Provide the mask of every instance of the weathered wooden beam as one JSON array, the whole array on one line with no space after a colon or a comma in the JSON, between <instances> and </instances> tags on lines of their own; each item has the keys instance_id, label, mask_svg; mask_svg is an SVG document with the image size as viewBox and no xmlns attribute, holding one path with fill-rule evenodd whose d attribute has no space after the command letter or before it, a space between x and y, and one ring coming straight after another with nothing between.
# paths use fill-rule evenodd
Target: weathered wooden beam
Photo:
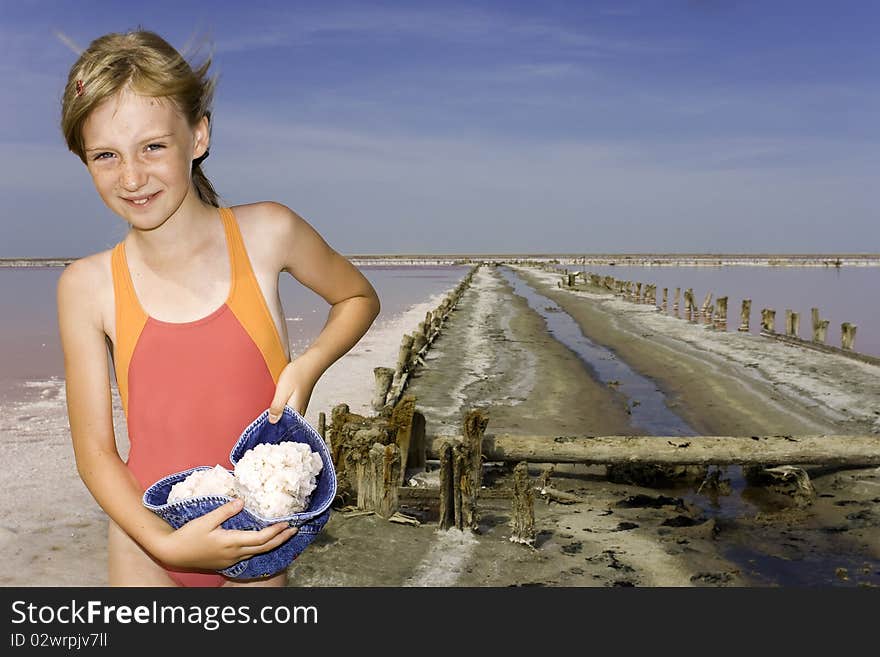
<instances>
[{"instance_id":1,"label":"weathered wooden beam","mask_svg":"<svg viewBox=\"0 0 880 657\"><path fill-rule=\"evenodd\" d=\"M745 299L742 301L741 312L741 324L737 331L744 332L748 332L750 329L750 321L751 299Z\"/></svg>"},{"instance_id":2,"label":"weathered wooden beam","mask_svg":"<svg viewBox=\"0 0 880 657\"><path fill-rule=\"evenodd\" d=\"M857 330L857 326L847 322L841 323L841 347L845 350L852 350L854 347L854 342Z\"/></svg>"},{"instance_id":3,"label":"weathered wooden beam","mask_svg":"<svg viewBox=\"0 0 880 657\"><path fill-rule=\"evenodd\" d=\"M484 409L477 409L469 411L464 420L464 442L467 446L467 468L470 479L469 484L475 495L480 489L482 482L482 440L489 421L489 414Z\"/></svg>"},{"instance_id":4,"label":"weathered wooden beam","mask_svg":"<svg viewBox=\"0 0 880 657\"><path fill-rule=\"evenodd\" d=\"M437 447L437 454L440 461L439 477L440 489L440 498L439 521L440 529L446 530L453 526L455 520L454 505L453 466L452 465L453 458L452 451L452 444L448 441L442 441Z\"/></svg>"},{"instance_id":5,"label":"weathered wooden beam","mask_svg":"<svg viewBox=\"0 0 880 657\"><path fill-rule=\"evenodd\" d=\"M399 448L401 464L397 485L403 485L406 468L410 466L407 461L409 454L416 400L415 395L406 394L397 403L392 411L391 420L392 429L395 430L395 442Z\"/></svg>"},{"instance_id":6,"label":"weathered wooden beam","mask_svg":"<svg viewBox=\"0 0 880 657\"><path fill-rule=\"evenodd\" d=\"M454 522L453 523L455 527L461 530L463 527L462 491L461 480L465 456L462 451L462 443L457 443L453 446L452 453L452 476L453 486L452 491ZM467 498L464 503L467 503Z\"/></svg>"},{"instance_id":7,"label":"weathered wooden beam","mask_svg":"<svg viewBox=\"0 0 880 657\"><path fill-rule=\"evenodd\" d=\"M528 472L528 464L520 461L515 468L513 477L514 487L514 495L512 505L512 534L509 539L510 541L534 546L536 535L534 516L534 498L533 487Z\"/></svg>"},{"instance_id":8,"label":"weathered wooden beam","mask_svg":"<svg viewBox=\"0 0 880 657\"><path fill-rule=\"evenodd\" d=\"M399 449L395 444L385 445L375 442L368 452L368 461L358 464L359 479L358 494L358 508L373 511L382 518L389 519L398 509L398 483L400 463Z\"/></svg>"},{"instance_id":9,"label":"weathered wooden beam","mask_svg":"<svg viewBox=\"0 0 880 657\"><path fill-rule=\"evenodd\" d=\"M485 434L482 440L482 452L486 461L546 463L619 464L645 463L679 465L777 464L842 465L880 465L880 435L732 436L665 437L659 436L546 436L499 434ZM429 458L437 458L440 441L462 440L454 436L426 436L426 451Z\"/></svg>"},{"instance_id":10,"label":"weathered wooden beam","mask_svg":"<svg viewBox=\"0 0 880 657\"><path fill-rule=\"evenodd\" d=\"M424 415L418 411L414 411L412 421L412 427L408 452L406 462L407 469L423 469L426 465L425 440L426 422Z\"/></svg>"},{"instance_id":11,"label":"weathered wooden beam","mask_svg":"<svg viewBox=\"0 0 880 657\"><path fill-rule=\"evenodd\" d=\"M373 369L375 381L375 385L374 396L371 405L374 411L380 411L385 405L387 396L391 386L394 376L394 369L386 367L377 367Z\"/></svg>"}]
</instances>

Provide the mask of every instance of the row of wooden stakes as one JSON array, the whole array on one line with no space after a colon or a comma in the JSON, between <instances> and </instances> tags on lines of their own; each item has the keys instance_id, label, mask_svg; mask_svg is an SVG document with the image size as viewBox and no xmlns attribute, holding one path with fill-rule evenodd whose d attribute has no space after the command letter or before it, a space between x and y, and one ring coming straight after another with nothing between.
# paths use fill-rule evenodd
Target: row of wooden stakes
<instances>
[{"instance_id":1,"label":"row of wooden stakes","mask_svg":"<svg viewBox=\"0 0 880 657\"><path fill-rule=\"evenodd\" d=\"M811 308L812 328L812 340L804 340L799 337L800 317L799 313L787 309L785 333L777 333L775 326L776 310L765 308L761 310L761 335L796 343L826 351L840 353L873 362L874 358L854 351L854 344L858 325L847 322L841 323L841 348L837 348L826 344L829 319L821 319L819 308ZM618 297L636 303L654 305L659 311L668 312L668 298L669 288L662 288L662 300L658 305L656 285L638 282L618 280L611 276L580 272L571 273L566 271L558 285L565 288L577 288L579 276L588 285L612 291ZM686 288L682 295L682 288L676 286L673 298L673 314L678 317L682 296L686 320L697 324L701 319L707 328L726 330L728 321L728 296L718 297L713 304L712 292L707 293L701 305L697 306L692 288ZM741 306L739 332L750 332L751 299L744 299Z\"/></svg>"},{"instance_id":2,"label":"row of wooden stakes","mask_svg":"<svg viewBox=\"0 0 880 657\"><path fill-rule=\"evenodd\" d=\"M402 396L411 375L418 366L426 364L424 358L434 341L441 332L443 324L469 286L479 265L473 267L452 292L447 295L435 310L427 312L424 321L420 322L416 330L411 334L404 334L401 341L396 368L384 367L374 368L375 390L372 402L372 409L378 411L387 406L394 406Z\"/></svg>"}]
</instances>

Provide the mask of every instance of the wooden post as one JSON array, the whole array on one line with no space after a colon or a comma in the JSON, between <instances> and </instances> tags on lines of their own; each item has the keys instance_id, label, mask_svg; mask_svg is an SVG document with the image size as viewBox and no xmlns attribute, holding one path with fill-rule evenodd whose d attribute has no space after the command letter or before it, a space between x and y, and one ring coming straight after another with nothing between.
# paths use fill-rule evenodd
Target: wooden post
<instances>
[{"instance_id":1,"label":"wooden post","mask_svg":"<svg viewBox=\"0 0 880 657\"><path fill-rule=\"evenodd\" d=\"M467 413L464 422L464 441L462 445L462 469L461 477L457 479L461 487L462 513L461 527L476 531L478 527L477 500L482 483L482 439L489 420L488 414L480 409L474 409Z\"/></svg>"},{"instance_id":2,"label":"wooden post","mask_svg":"<svg viewBox=\"0 0 880 657\"><path fill-rule=\"evenodd\" d=\"M750 329L750 319L751 299L745 299L742 301L741 316L741 324L738 331L744 332L748 332Z\"/></svg>"},{"instance_id":3,"label":"wooden post","mask_svg":"<svg viewBox=\"0 0 880 657\"><path fill-rule=\"evenodd\" d=\"M725 331L727 327L727 308L728 296L717 298L717 307L715 317L715 327Z\"/></svg>"},{"instance_id":4,"label":"wooden post","mask_svg":"<svg viewBox=\"0 0 880 657\"><path fill-rule=\"evenodd\" d=\"M799 333L799 313L786 309L787 336L797 338Z\"/></svg>"},{"instance_id":5,"label":"wooden post","mask_svg":"<svg viewBox=\"0 0 880 657\"><path fill-rule=\"evenodd\" d=\"M407 461L410 446L414 413L416 399L414 395L408 394L403 397L395 406L392 412L391 419L391 427L395 437L395 443L399 448L401 464L400 468L398 485L403 485L405 472L406 468L410 466Z\"/></svg>"},{"instance_id":6,"label":"wooden post","mask_svg":"<svg viewBox=\"0 0 880 657\"><path fill-rule=\"evenodd\" d=\"M686 313L686 319L689 321L693 321L693 309L694 307L693 292L692 288L687 288L684 293L684 297Z\"/></svg>"},{"instance_id":7,"label":"wooden post","mask_svg":"<svg viewBox=\"0 0 880 657\"><path fill-rule=\"evenodd\" d=\"M708 292L705 297L702 305L700 309L701 314L705 316L706 315L713 296L711 292Z\"/></svg>"},{"instance_id":8,"label":"wooden post","mask_svg":"<svg viewBox=\"0 0 880 657\"><path fill-rule=\"evenodd\" d=\"M642 289L642 284L643 283L639 282L635 284L635 302L637 303L641 303Z\"/></svg>"},{"instance_id":9,"label":"wooden post","mask_svg":"<svg viewBox=\"0 0 880 657\"><path fill-rule=\"evenodd\" d=\"M398 496L400 461L400 452L396 444L384 445L376 442L369 451L369 464L367 468L368 474L365 494L366 502L363 508L371 510L384 519L390 518L398 509Z\"/></svg>"},{"instance_id":10,"label":"wooden post","mask_svg":"<svg viewBox=\"0 0 880 657\"><path fill-rule=\"evenodd\" d=\"M676 286L674 297L673 310L677 317L679 310L679 303L681 288Z\"/></svg>"},{"instance_id":11,"label":"wooden post","mask_svg":"<svg viewBox=\"0 0 880 657\"><path fill-rule=\"evenodd\" d=\"M382 429L377 427L370 427L356 430L351 438L351 444L344 454L345 465L344 470L352 486L357 488L357 508L375 510L371 505L378 495L376 479L371 468L371 458L370 450L377 444L384 447L381 441L386 435ZM352 479L351 475L352 464L355 475Z\"/></svg>"},{"instance_id":12,"label":"wooden post","mask_svg":"<svg viewBox=\"0 0 880 657\"><path fill-rule=\"evenodd\" d=\"M399 351L396 373L401 373L407 370L410 360L410 356L413 342L413 338L410 334L405 334L402 339Z\"/></svg>"},{"instance_id":13,"label":"wooden post","mask_svg":"<svg viewBox=\"0 0 880 657\"><path fill-rule=\"evenodd\" d=\"M821 320L818 308L812 308L813 342L820 344L825 344L827 337L827 328L829 324L829 320Z\"/></svg>"},{"instance_id":14,"label":"wooden post","mask_svg":"<svg viewBox=\"0 0 880 657\"><path fill-rule=\"evenodd\" d=\"M333 463L337 470L337 475L343 466L341 455L343 443L341 436L343 419L349 412L349 406L346 404L338 404L331 410L331 420L329 433L332 446L331 455Z\"/></svg>"},{"instance_id":15,"label":"wooden post","mask_svg":"<svg viewBox=\"0 0 880 657\"><path fill-rule=\"evenodd\" d=\"M326 426L326 416L324 412L319 412L318 423L317 431L322 438L329 447L330 444L327 437Z\"/></svg>"},{"instance_id":16,"label":"wooden post","mask_svg":"<svg viewBox=\"0 0 880 657\"><path fill-rule=\"evenodd\" d=\"M774 309L762 309L762 330L769 333L775 333L775 310Z\"/></svg>"},{"instance_id":17,"label":"wooden post","mask_svg":"<svg viewBox=\"0 0 880 657\"><path fill-rule=\"evenodd\" d=\"M414 411L412 421L412 429L406 463L407 469L423 470L426 466L426 425L425 416L418 411Z\"/></svg>"},{"instance_id":18,"label":"wooden post","mask_svg":"<svg viewBox=\"0 0 880 657\"><path fill-rule=\"evenodd\" d=\"M426 345L427 341L426 337L423 331L419 330L414 332L413 337L413 342L411 350L411 362L415 365L416 359L424 346Z\"/></svg>"},{"instance_id":19,"label":"wooden post","mask_svg":"<svg viewBox=\"0 0 880 657\"><path fill-rule=\"evenodd\" d=\"M462 510L462 490L461 483L464 457L463 456L460 443L456 443L453 447L452 452L452 493L454 526L461 530L463 517Z\"/></svg>"},{"instance_id":20,"label":"wooden post","mask_svg":"<svg viewBox=\"0 0 880 657\"><path fill-rule=\"evenodd\" d=\"M388 393L394 377L394 370L387 367L375 367L373 371L375 379L375 388L374 395L371 406L374 411L379 411L385 406Z\"/></svg>"},{"instance_id":21,"label":"wooden post","mask_svg":"<svg viewBox=\"0 0 880 657\"><path fill-rule=\"evenodd\" d=\"M455 520L454 509L454 492L452 458L452 446L447 440L440 444L439 453L440 468L439 473L440 492L439 525L440 529L446 530L453 526Z\"/></svg>"},{"instance_id":22,"label":"wooden post","mask_svg":"<svg viewBox=\"0 0 880 657\"><path fill-rule=\"evenodd\" d=\"M851 350L853 349L857 326L845 321L841 326L841 347L846 350Z\"/></svg>"},{"instance_id":23,"label":"wooden post","mask_svg":"<svg viewBox=\"0 0 880 657\"><path fill-rule=\"evenodd\" d=\"M703 312L704 322L707 328L714 328L713 319L714 312L715 308L715 304L711 304L705 308Z\"/></svg>"},{"instance_id":24,"label":"wooden post","mask_svg":"<svg viewBox=\"0 0 880 657\"><path fill-rule=\"evenodd\" d=\"M663 290L662 303L662 308L663 312L668 312L668 288L664 286Z\"/></svg>"},{"instance_id":25,"label":"wooden post","mask_svg":"<svg viewBox=\"0 0 880 657\"><path fill-rule=\"evenodd\" d=\"M513 542L534 546L536 535L534 515L534 491L528 472L528 464L524 461L517 464L514 469L513 479L512 534L509 540Z\"/></svg>"},{"instance_id":26,"label":"wooden post","mask_svg":"<svg viewBox=\"0 0 880 657\"><path fill-rule=\"evenodd\" d=\"M402 392L407 374L410 368L410 359L413 341L413 337L406 333L402 338L400 347L399 348L398 359L389 392L390 398L390 403L395 403Z\"/></svg>"}]
</instances>

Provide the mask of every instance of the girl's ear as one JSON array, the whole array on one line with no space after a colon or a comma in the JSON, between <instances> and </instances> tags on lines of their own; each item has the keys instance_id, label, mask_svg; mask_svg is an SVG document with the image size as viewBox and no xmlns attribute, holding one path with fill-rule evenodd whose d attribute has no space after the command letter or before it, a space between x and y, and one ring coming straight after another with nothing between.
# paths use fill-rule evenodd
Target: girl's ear
<instances>
[{"instance_id":1,"label":"girl's ear","mask_svg":"<svg viewBox=\"0 0 880 657\"><path fill-rule=\"evenodd\" d=\"M208 116L203 116L197 123L193 129L194 138L193 159L199 159L207 152L210 141L210 128Z\"/></svg>"}]
</instances>

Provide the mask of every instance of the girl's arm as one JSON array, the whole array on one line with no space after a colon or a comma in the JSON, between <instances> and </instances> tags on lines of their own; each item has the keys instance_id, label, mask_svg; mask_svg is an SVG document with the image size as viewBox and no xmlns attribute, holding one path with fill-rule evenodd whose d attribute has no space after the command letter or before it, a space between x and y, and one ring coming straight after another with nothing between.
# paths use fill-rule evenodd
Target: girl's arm
<instances>
[{"instance_id":1,"label":"girl's arm","mask_svg":"<svg viewBox=\"0 0 880 657\"><path fill-rule=\"evenodd\" d=\"M316 230L300 216L282 204L268 202L261 204L261 211L271 216L279 270L288 272L304 285L322 297L331 307L326 323L318 337L282 373L270 411L275 416L279 416L292 391L290 405L303 414L314 385L327 368L354 346L368 330L380 312L380 302L374 287L351 262L331 248Z\"/></svg>"},{"instance_id":2,"label":"girl's arm","mask_svg":"<svg viewBox=\"0 0 880 657\"><path fill-rule=\"evenodd\" d=\"M290 537L291 532L281 532L287 527L282 523L258 532L224 531L219 525L240 510L240 504L232 502L175 530L142 504L142 489L118 454L112 420L111 396L106 345L95 291L99 280L95 265L85 260L78 260L67 267L59 279L57 293L59 331L63 348L68 412L72 441L79 475L100 506L124 531L156 558L170 566L215 569L227 567L247 556L270 549Z\"/></svg>"}]
</instances>

